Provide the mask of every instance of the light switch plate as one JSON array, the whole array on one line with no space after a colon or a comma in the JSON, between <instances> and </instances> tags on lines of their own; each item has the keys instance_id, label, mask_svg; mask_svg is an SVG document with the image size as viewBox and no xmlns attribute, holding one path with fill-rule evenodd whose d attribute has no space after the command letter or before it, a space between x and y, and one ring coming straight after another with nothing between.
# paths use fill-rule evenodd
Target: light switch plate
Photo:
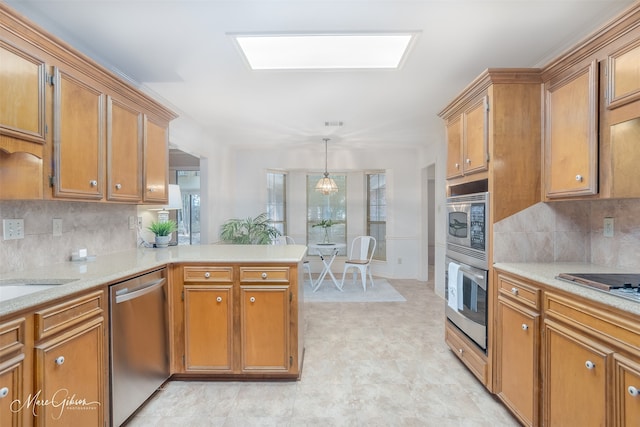
<instances>
[{"instance_id":1,"label":"light switch plate","mask_svg":"<svg viewBox=\"0 0 640 427\"><path fill-rule=\"evenodd\" d=\"M24 239L24 219L3 219L3 239L7 240Z\"/></svg>"},{"instance_id":2,"label":"light switch plate","mask_svg":"<svg viewBox=\"0 0 640 427\"><path fill-rule=\"evenodd\" d=\"M129 228L130 230L134 230L136 227L136 217L134 216L129 216L128 221Z\"/></svg>"},{"instance_id":3,"label":"light switch plate","mask_svg":"<svg viewBox=\"0 0 640 427\"><path fill-rule=\"evenodd\" d=\"M610 217L606 217L604 218L603 229L603 233L604 237L613 237L614 235L614 218Z\"/></svg>"}]
</instances>

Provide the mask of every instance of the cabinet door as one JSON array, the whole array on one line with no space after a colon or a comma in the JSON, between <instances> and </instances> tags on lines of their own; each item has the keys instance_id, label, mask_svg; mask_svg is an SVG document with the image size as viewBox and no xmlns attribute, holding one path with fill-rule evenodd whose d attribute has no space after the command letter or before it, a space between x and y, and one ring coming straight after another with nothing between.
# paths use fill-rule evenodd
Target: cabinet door
<instances>
[{"instance_id":1,"label":"cabinet door","mask_svg":"<svg viewBox=\"0 0 640 427\"><path fill-rule=\"evenodd\" d=\"M184 287L185 339L185 372L230 372L233 368L233 313L232 286L216 286L194 285Z\"/></svg>"},{"instance_id":2,"label":"cabinet door","mask_svg":"<svg viewBox=\"0 0 640 427\"><path fill-rule=\"evenodd\" d=\"M249 372L261 371L268 372L273 371L277 372L288 371L290 366L289 319L290 308L289 304L290 292L288 286L257 286L246 285L241 287L241 338L242 372Z\"/></svg>"},{"instance_id":3,"label":"cabinet door","mask_svg":"<svg viewBox=\"0 0 640 427\"><path fill-rule=\"evenodd\" d=\"M614 408L615 421L614 425L622 427L632 425L640 419L640 365L637 360L633 361L616 353L614 356L614 394L615 410Z\"/></svg>"},{"instance_id":4,"label":"cabinet door","mask_svg":"<svg viewBox=\"0 0 640 427\"><path fill-rule=\"evenodd\" d=\"M75 77L56 68L55 73L54 126L54 157L55 161L54 170L55 181L54 186L54 195L59 197L87 199L101 199L103 195L103 107L104 103L103 94Z\"/></svg>"},{"instance_id":5,"label":"cabinet door","mask_svg":"<svg viewBox=\"0 0 640 427\"><path fill-rule=\"evenodd\" d=\"M640 99L640 40L635 40L634 42L609 55L607 62L607 89L606 104L609 109L615 108Z\"/></svg>"},{"instance_id":6,"label":"cabinet door","mask_svg":"<svg viewBox=\"0 0 640 427\"><path fill-rule=\"evenodd\" d=\"M606 392L607 372L607 364L612 351L576 331L566 328L551 321L545 321L545 338L543 384L544 425L553 426L603 426L607 425L607 409L609 400Z\"/></svg>"},{"instance_id":7,"label":"cabinet door","mask_svg":"<svg viewBox=\"0 0 640 427\"><path fill-rule=\"evenodd\" d=\"M28 405L27 397L23 391L23 386L24 353L0 363L0 425L5 426L11 426L15 427L24 425L23 420L26 415L25 412L30 413L31 409Z\"/></svg>"},{"instance_id":8,"label":"cabinet door","mask_svg":"<svg viewBox=\"0 0 640 427\"><path fill-rule=\"evenodd\" d=\"M105 398L104 376L107 368L104 359L104 321L102 317L93 320L75 329L64 332L55 338L44 342L35 348L36 362L36 390L40 392L39 398L43 400L48 399L53 404L37 406L36 425L57 426L100 426L104 425Z\"/></svg>"},{"instance_id":9,"label":"cabinet door","mask_svg":"<svg viewBox=\"0 0 640 427\"><path fill-rule=\"evenodd\" d=\"M462 175L462 116L460 116L452 121L448 122L447 127L447 178L454 178Z\"/></svg>"},{"instance_id":10,"label":"cabinet door","mask_svg":"<svg viewBox=\"0 0 640 427\"><path fill-rule=\"evenodd\" d=\"M611 172L608 177L611 195L611 197L640 197L640 187L637 182L637 171L640 164L640 118L636 118L619 123L610 126L609 140L611 161L610 164Z\"/></svg>"},{"instance_id":11,"label":"cabinet door","mask_svg":"<svg viewBox=\"0 0 640 427\"><path fill-rule=\"evenodd\" d=\"M25 53L1 40L0 41L0 134L33 142L45 143L45 64L40 60Z\"/></svg>"},{"instance_id":12,"label":"cabinet door","mask_svg":"<svg viewBox=\"0 0 640 427\"><path fill-rule=\"evenodd\" d=\"M590 195L597 194L598 172L598 111L597 62L593 61L587 66L557 82L548 83L545 88L546 101L544 159L546 197L551 198Z\"/></svg>"},{"instance_id":13,"label":"cabinet door","mask_svg":"<svg viewBox=\"0 0 640 427\"><path fill-rule=\"evenodd\" d=\"M500 296L497 305L496 333L497 347L497 379L496 392L524 425L538 425L538 407L539 385L538 381L539 359L538 355L539 343L539 321L540 315Z\"/></svg>"},{"instance_id":14,"label":"cabinet door","mask_svg":"<svg viewBox=\"0 0 640 427\"><path fill-rule=\"evenodd\" d=\"M141 200L142 184L142 145L143 141L142 122L142 113L108 96L107 101L107 199L112 200L137 202Z\"/></svg>"},{"instance_id":15,"label":"cabinet door","mask_svg":"<svg viewBox=\"0 0 640 427\"><path fill-rule=\"evenodd\" d=\"M144 194L143 198L144 202L162 204L167 203L168 197L168 131L166 126L155 122L148 118L145 122L144 163Z\"/></svg>"},{"instance_id":16,"label":"cabinet door","mask_svg":"<svg viewBox=\"0 0 640 427\"><path fill-rule=\"evenodd\" d=\"M488 100L486 96L471 106L464 114L464 144L463 166L464 174L466 175L487 170L488 136Z\"/></svg>"}]
</instances>

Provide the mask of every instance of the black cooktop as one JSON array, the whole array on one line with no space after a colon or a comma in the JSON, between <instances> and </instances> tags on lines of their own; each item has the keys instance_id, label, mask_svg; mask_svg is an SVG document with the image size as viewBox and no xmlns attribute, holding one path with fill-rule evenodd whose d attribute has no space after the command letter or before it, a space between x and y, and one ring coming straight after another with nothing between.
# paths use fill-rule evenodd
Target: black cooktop
<instances>
[{"instance_id":1,"label":"black cooktop","mask_svg":"<svg viewBox=\"0 0 640 427\"><path fill-rule=\"evenodd\" d=\"M640 287L640 274L630 273L560 273L558 278L593 287L604 290L608 290L625 288L630 289Z\"/></svg>"}]
</instances>

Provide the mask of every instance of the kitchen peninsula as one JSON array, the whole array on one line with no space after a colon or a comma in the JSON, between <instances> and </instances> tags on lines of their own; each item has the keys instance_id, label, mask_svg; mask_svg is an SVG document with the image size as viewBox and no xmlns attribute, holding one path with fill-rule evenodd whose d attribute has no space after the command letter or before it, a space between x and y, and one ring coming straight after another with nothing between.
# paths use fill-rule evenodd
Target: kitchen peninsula
<instances>
[{"instance_id":1,"label":"kitchen peninsula","mask_svg":"<svg viewBox=\"0 0 640 427\"><path fill-rule=\"evenodd\" d=\"M301 373L303 352L303 296L302 262L307 247L300 245L207 245L173 247L165 249L134 249L97 257L91 261L61 263L37 269L0 275L0 284L21 283L27 288L32 283L60 283L30 294L5 300L0 291L0 388L6 388L8 396L0 400L0 420L2 425L31 425L35 414L49 424L57 409L47 405L13 412L8 404L17 400L21 402L40 390L41 398L60 389L66 389L85 401L94 403L93 410L67 411L59 421L67 425L110 425L110 404L109 375L113 367L109 351L113 334L109 290L112 285L132 280L152 272L160 272L166 279L166 305L170 367L169 375L184 378L251 379L298 379ZM140 322L150 321L148 315L140 312Z\"/></svg>"}]
</instances>

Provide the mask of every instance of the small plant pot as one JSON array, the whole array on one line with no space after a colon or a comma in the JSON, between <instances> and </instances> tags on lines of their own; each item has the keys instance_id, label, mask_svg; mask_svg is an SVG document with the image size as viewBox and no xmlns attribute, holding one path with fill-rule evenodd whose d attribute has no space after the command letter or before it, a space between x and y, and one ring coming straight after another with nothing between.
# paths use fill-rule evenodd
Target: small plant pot
<instances>
[{"instance_id":1,"label":"small plant pot","mask_svg":"<svg viewBox=\"0 0 640 427\"><path fill-rule=\"evenodd\" d=\"M167 235L169 236L155 236L155 246L159 248L164 248L168 247L169 243L171 240L171 235Z\"/></svg>"}]
</instances>

